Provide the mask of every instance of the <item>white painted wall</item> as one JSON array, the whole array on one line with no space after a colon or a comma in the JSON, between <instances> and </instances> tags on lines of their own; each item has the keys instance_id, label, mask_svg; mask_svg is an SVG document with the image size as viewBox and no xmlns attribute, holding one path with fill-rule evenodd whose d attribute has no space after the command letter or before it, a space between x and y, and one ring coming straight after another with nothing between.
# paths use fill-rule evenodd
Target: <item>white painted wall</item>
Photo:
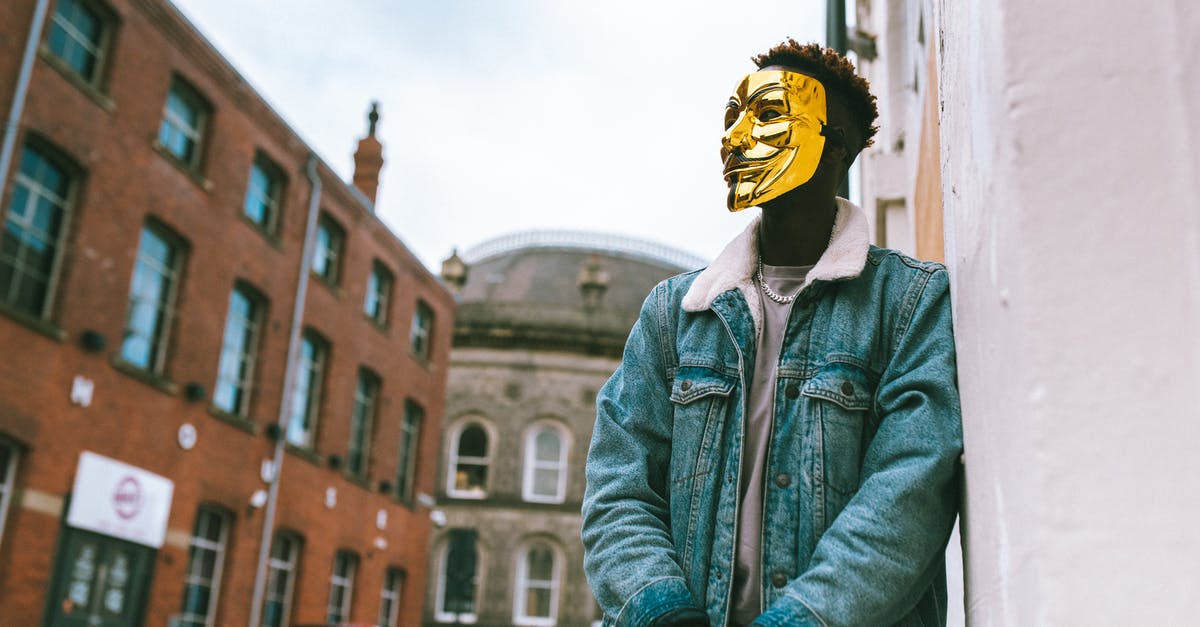
<instances>
[{"instance_id":1,"label":"white painted wall","mask_svg":"<svg viewBox=\"0 0 1200 627\"><path fill-rule=\"evenodd\" d=\"M964 532L967 553L968 617L972 625L1196 625L1200 605L1200 411L1200 17L1200 3L1117 0L1101 3L1078 0L938 0L943 181L967 453L968 510Z\"/></svg>"}]
</instances>

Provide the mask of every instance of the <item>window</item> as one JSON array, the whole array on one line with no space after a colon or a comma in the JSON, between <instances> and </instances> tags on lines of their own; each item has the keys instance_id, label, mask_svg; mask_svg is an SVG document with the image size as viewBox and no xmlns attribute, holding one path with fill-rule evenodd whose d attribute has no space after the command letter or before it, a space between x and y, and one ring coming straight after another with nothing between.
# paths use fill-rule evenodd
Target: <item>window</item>
<instances>
[{"instance_id":1,"label":"window","mask_svg":"<svg viewBox=\"0 0 1200 627\"><path fill-rule=\"evenodd\" d=\"M486 497L488 473L491 460L489 444L489 431L480 422L466 422L452 433L447 494L451 497L480 499Z\"/></svg>"},{"instance_id":2,"label":"window","mask_svg":"<svg viewBox=\"0 0 1200 627\"><path fill-rule=\"evenodd\" d=\"M278 213L284 185L284 178L280 168L260 153L251 166L243 209L245 216L265 232L270 233L276 232Z\"/></svg>"},{"instance_id":3,"label":"window","mask_svg":"<svg viewBox=\"0 0 1200 627\"><path fill-rule=\"evenodd\" d=\"M261 623L262 627L283 627L287 624L291 609L293 590L301 542L298 536L283 531L275 535L268 562L267 582Z\"/></svg>"},{"instance_id":4,"label":"window","mask_svg":"<svg viewBox=\"0 0 1200 627\"><path fill-rule=\"evenodd\" d=\"M351 417L350 436L347 458L347 471L354 476L362 477L366 473L370 454L369 445L373 419L375 414L380 386L380 379L368 370L360 368Z\"/></svg>"},{"instance_id":5,"label":"window","mask_svg":"<svg viewBox=\"0 0 1200 627\"><path fill-rule=\"evenodd\" d=\"M332 624L339 624L349 619L351 606L354 578L358 563L357 555L348 551L338 551L335 557L330 582L330 592L326 622Z\"/></svg>"},{"instance_id":6,"label":"window","mask_svg":"<svg viewBox=\"0 0 1200 627\"><path fill-rule=\"evenodd\" d=\"M413 496L420 430L424 415L424 411L422 407L409 398L405 405L405 411L401 426L400 447L398 459L397 492L398 498L405 501L411 500Z\"/></svg>"},{"instance_id":7,"label":"window","mask_svg":"<svg viewBox=\"0 0 1200 627\"><path fill-rule=\"evenodd\" d=\"M378 622L379 627L397 627L401 595L406 576L405 572L399 568L387 568L380 596L381 600Z\"/></svg>"},{"instance_id":8,"label":"window","mask_svg":"<svg viewBox=\"0 0 1200 627\"><path fill-rule=\"evenodd\" d=\"M82 0L59 0L50 27L48 46L52 54L56 57L68 68L89 83L95 84L99 78L109 27L106 19L89 3Z\"/></svg>"},{"instance_id":9,"label":"window","mask_svg":"<svg viewBox=\"0 0 1200 627\"><path fill-rule=\"evenodd\" d=\"M336 285L339 277L341 257L345 231L324 213L318 221L315 249L313 253L312 270L315 274L331 285Z\"/></svg>"},{"instance_id":10,"label":"window","mask_svg":"<svg viewBox=\"0 0 1200 627\"><path fill-rule=\"evenodd\" d=\"M13 446L0 438L0 544L2 544L7 513L14 489L16 469L18 458L18 450Z\"/></svg>"},{"instance_id":11,"label":"window","mask_svg":"<svg viewBox=\"0 0 1200 627\"><path fill-rule=\"evenodd\" d=\"M518 625L550 626L556 625L561 562L554 547L542 541L535 541L528 544L520 551L516 570L516 580L513 617L513 622Z\"/></svg>"},{"instance_id":12,"label":"window","mask_svg":"<svg viewBox=\"0 0 1200 627\"><path fill-rule=\"evenodd\" d=\"M183 254L177 240L160 228L148 225L142 230L131 284L129 312L123 336L120 355L123 360L137 367L154 372L161 372L165 357Z\"/></svg>"},{"instance_id":13,"label":"window","mask_svg":"<svg viewBox=\"0 0 1200 627\"><path fill-rule=\"evenodd\" d=\"M436 601L435 618L440 622L451 622L474 623L476 619L477 574L479 567L479 557L477 543L477 532L473 529L451 529L448 534L448 538L441 555Z\"/></svg>"},{"instance_id":14,"label":"window","mask_svg":"<svg viewBox=\"0 0 1200 627\"><path fill-rule=\"evenodd\" d=\"M222 510L202 505L197 513L190 547L181 614L178 623L178 627L212 627L215 623L218 594L228 538L228 529L231 516Z\"/></svg>"},{"instance_id":15,"label":"window","mask_svg":"<svg viewBox=\"0 0 1200 627\"><path fill-rule=\"evenodd\" d=\"M162 122L159 130L158 141L166 151L178 159L189 168L196 169L199 165L204 131L210 114L210 109L202 97L193 89L177 77L172 83L165 102Z\"/></svg>"},{"instance_id":16,"label":"window","mask_svg":"<svg viewBox=\"0 0 1200 627\"><path fill-rule=\"evenodd\" d=\"M392 275L381 263L375 262L367 280L367 291L364 303L364 313L379 325L386 326L389 300L391 291Z\"/></svg>"},{"instance_id":17,"label":"window","mask_svg":"<svg viewBox=\"0 0 1200 627\"><path fill-rule=\"evenodd\" d=\"M312 448L314 444L315 432L319 411L319 400L328 346L326 342L312 331L306 331L302 340L299 366L294 384L287 430L287 441L297 447Z\"/></svg>"},{"instance_id":18,"label":"window","mask_svg":"<svg viewBox=\"0 0 1200 627\"><path fill-rule=\"evenodd\" d=\"M525 451L523 481L523 498L528 501L552 503L562 503L565 498L567 459L567 452L565 430L553 423L540 423L528 432L525 442Z\"/></svg>"},{"instance_id":19,"label":"window","mask_svg":"<svg viewBox=\"0 0 1200 627\"><path fill-rule=\"evenodd\" d=\"M227 316L213 397L213 405L224 412L245 417L249 412L249 399L254 377L259 333L263 317L262 298L245 286L239 286L232 289Z\"/></svg>"},{"instance_id":20,"label":"window","mask_svg":"<svg viewBox=\"0 0 1200 627\"><path fill-rule=\"evenodd\" d=\"M423 301L418 301L413 319L411 333L411 347L412 353L418 360L427 361L430 356L431 335L433 320L433 311Z\"/></svg>"},{"instance_id":21,"label":"window","mask_svg":"<svg viewBox=\"0 0 1200 627\"><path fill-rule=\"evenodd\" d=\"M27 145L22 152L19 171L15 175L10 205L5 216L3 233L0 242L0 300L6 305L33 316L44 318L48 315L52 292L51 288L61 253L61 240L68 215L68 202L72 189L72 178L43 152Z\"/></svg>"}]
</instances>

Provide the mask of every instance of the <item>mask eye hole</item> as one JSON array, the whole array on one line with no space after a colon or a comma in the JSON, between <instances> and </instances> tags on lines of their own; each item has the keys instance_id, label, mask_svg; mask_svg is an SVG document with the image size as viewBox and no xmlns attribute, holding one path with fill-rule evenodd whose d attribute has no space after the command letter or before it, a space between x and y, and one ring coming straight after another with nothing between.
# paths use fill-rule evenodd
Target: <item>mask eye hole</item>
<instances>
[{"instance_id":1,"label":"mask eye hole","mask_svg":"<svg viewBox=\"0 0 1200 627\"><path fill-rule=\"evenodd\" d=\"M759 121L764 122L769 122L782 117L782 112L774 108L770 108L759 112L758 117Z\"/></svg>"},{"instance_id":2,"label":"mask eye hole","mask_svg":"<svg viewBox=\"0 0 1200 627\"><path fill-rule=\"evenodd\" d=\"M739 110L736 106L731 105L726 108L724 118L724 127L727 131L736 121L738 116Z\"/></svg>"}]
</instances>

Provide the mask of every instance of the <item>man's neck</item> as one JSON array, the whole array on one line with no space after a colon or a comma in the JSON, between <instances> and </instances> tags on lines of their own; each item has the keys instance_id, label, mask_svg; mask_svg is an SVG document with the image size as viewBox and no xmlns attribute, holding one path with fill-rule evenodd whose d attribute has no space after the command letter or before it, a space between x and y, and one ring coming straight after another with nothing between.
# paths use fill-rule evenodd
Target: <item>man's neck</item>
<instances>
[{"instance_id":1,"label":"man's neck","mask_svg":"<svg viewBox=\"0 0 1200 627\"><path fill-rule=\"evenodd\" d=\"M786 195L763 206L759 238L760 250L763 262L770 265L787 266L815 265L828 246L837 212L836 198L812 199Z\"/></svg>"}]
</instances>

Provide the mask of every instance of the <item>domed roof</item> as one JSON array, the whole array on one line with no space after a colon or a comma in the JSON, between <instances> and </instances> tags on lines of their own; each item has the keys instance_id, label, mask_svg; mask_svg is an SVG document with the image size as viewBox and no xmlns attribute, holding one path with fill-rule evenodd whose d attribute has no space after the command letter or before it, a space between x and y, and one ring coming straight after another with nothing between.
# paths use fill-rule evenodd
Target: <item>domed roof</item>
<instances>
[{"instance_id":1,"label":"domed roof","mask_svg":"<svg viewBox=\"0 0 1200 627\"><path fill-rule=\"evenodd\" d=\"M454 347L481 346L552 350L619 357L629 331L638 316L642 302L657 283L673 275L703 267L704 259L644 240L593 233L555 231L517 233L490 240L467 251L461 259L466 265L466 277L458 291Z\"/></svg>"}]
</instances>

